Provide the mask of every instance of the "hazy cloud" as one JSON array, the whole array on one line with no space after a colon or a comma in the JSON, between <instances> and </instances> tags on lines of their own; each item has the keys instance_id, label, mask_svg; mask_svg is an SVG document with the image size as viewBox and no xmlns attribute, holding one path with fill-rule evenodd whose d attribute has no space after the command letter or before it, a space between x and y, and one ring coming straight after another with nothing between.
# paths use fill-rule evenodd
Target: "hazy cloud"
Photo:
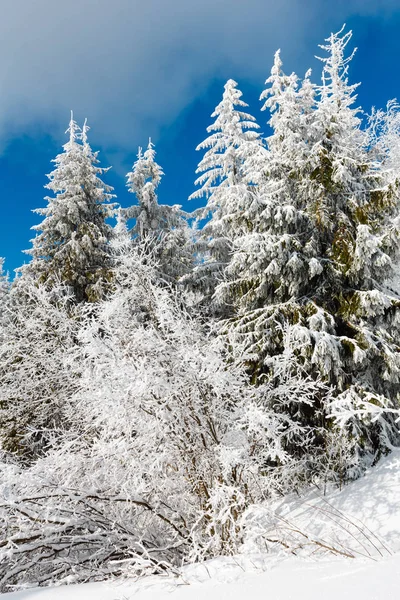
<instances>
[{"instance_id":1,"label":"hazy cloud","mask_svg":"<svg viewBox=\"0 0 400 600\"><path fill-rule=\"evenodd\" d=\"M71 106L75 109L80 118L87 115L92 124L109 146L131 147L140 136L156 132L160 126L171 121L193 98L201 94L203 87L215 76L246 77L250 79L264 79L270 67L273 51L282 45L293 69L302 64L307 41L307 54L311 43L320 42L333 23L339 27L343 19L354 13L390 12L397 5L395 0L370 1L366 0L339 0L333 4L323 0L115 0L3 0L1 4L0 35L0 137L4 140L26 127L66 123Z\"/></svg>"}]
</instances>

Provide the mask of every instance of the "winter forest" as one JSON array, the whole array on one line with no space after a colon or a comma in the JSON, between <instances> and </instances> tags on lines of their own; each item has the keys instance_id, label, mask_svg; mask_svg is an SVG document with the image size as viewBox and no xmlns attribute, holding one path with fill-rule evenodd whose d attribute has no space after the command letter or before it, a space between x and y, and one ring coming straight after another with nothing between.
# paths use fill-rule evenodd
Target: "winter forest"
<instances>
[{"instance_id":1,"label":"winter forest","mask_svg":"<svg viewBox=\"0 0 400 600\"><path fill-rule=\"evenodd\" d=\"M228 80L199 150L199 163L191 197L203 199L203 207L189 213L158 201L158 190L164 174L151 141L138 155L126 179L133 206L121 209L90 141L88 124L77 125L72 115L65 143L48 176L46 207L35 210L38 222L26 262L11 282L0 266L0 592L31 586L99 581L112 577L177 571L182 565L224 555L267 551L280 541L269 537L268 502L317 486L321 493L329 486L345 487L400 444L400 106L392 99L384 110L363 110L357 103L357 83L351 83L352 33L343 29L320 45L321 73L286 74L278 50L261 96L261 127L250 113L235 80Z\"/></svg>"}]
</instances>

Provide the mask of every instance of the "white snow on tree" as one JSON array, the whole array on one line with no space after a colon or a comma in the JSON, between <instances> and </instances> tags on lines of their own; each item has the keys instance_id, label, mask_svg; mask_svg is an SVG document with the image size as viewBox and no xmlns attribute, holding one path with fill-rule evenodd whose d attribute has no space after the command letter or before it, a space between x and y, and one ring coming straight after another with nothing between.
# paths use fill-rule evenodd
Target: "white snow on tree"
<instances>
[{"instance_id":1,"label":"white snow on tree","mask_svg":"<svg viewBox=\"0 0 400 600\"><path fill-rule=\"evenodd\" d=\"M179 205L158 204L157 189L164 174L161 168L155 160L154 144L149 140L148 146L145 152L140 148L131 172L127 174L127 182L128 190L135 194L139 204L124 210L125 218L135 220L131 233L134 241L141 245L145 244L148 250L158 262L160 277L170 283L175 282L188 273L192 264L192 248L190 232L186 219L186 214Z\"/></svg>"},{"instance_id":2,"label":"white snow on tree","mask_svg":"<svg viewBox=\"0 0 400 600\"><path fill-rule=\"evenodd\" d=\"M237 314L227 326L236 333L239 346L233 345L234 350L244 346L253 357L252 377L261 377L267 373L266 362L268 357L282 351L282 333L285 322L291 324L293 346L299 345L298 357L309 373L317 373L334 386L337 396L333 413L342 425L346 421L349 440L357 440L355 451L360 457L360 470L381 451L389 448L399 438L394 416L398 408L400 364L396 340L399 334L399 301L385 294L383 284L393 268L393 257L398 256L398 212L392 200L393 194L380 175L359 117L359 109L354 109L356 86L348 83L348 66L353 55L344 56L352 33L330 35L324 48L329 56L323 59L323 80L312 108L313 91L307 77L299 90L296 76L284 77L278 53L268 82L272 87L261 96L272 113L270 123L274 134L267 140L269 153L265 182L259 184L256 194L259 198L253 219L255 231L237 239L230 268L232 280L216 291L229 296L237 308ZM329 417L331 406L319 406L320 413ZM341 405L349 420L338 419ZM307 415L306 409L303 418L313 420L316 414ZM349 419L352 405L354 420Z\"/></svg>"},{"instance_id":3,"label":"white snow on tree","mask_svg":"<svg viewBox=\"0 0 400 600\"><path fill-rule=\"evenodd\" d=\"M194 184L201 186L189 197L193 199L206 197L207 201L206 208L198 210L198 218L207 220L200 232L198 244L201 260L193 275L194 285L200 289L208 300L214 291L218 278L222 278L225 270L230 261L234 240L242 233L252 228L249 210L254 200L254 187L259 177L259 170L263 168L266 152L262 143L255 118L242 110L248 106L242 99L242 94L234 80L230 79L225 85L222 100L211 115L216 120L206 129L210 134L202 143L197 146L197 150L205 150L204 156L200 162L196 172L201 174Z\"/></svg>"},{"instance_id":4,"label":"white snow on tree","mask_svg":"<svg viewBox=\"0 0 400 600\"><path fill-rule=\"evenodd\" d=\"M97 152L93 152L87 140L88 127L85 122L82 132L72 117L67 132L70 138L63 148L63 152L54 159L56 167L48 177L50 181L45 187L54 193L54 197L45 197L48 203L47 207L34 210L38 214L44 216L43 222L32 228L40 233L32 240L32 249L25 251L32 256L31 262L21 270L34 274L40 282L52 287L60 281L70 288L76 301L93 301L101 298L110 285L110 257L109 242L111 235L111 228L106 222L106 218L113 215L113 205L109 203L113 196L111 187L105 184L100 177L108 170L98 166Z\"/></svg>"},{"instance_id":5,"label":"white snow on tree","mask_svg":"<svg viewBox=\"0 0 400 600\"><path fill-rule=\"evenodd\" d=\"M391 100L387 103L386 110L373 110L369 120L370 147L386 189L386 195L391 197L391 201L393 205L393 217L391 227L387 227L387 233L391 233L392 238L391 245L398 243L398 235L400 219L400 195L399 191L400 181L400 106L396 100ZM393 272L389 276L386 284L390 290L400 297L400 254L394 260Z\"/></svg>"},{"instance_id":6,"label":"white snow on tree","mask_svg":"<svg viewBox=\"0 0 400 600\"><path fill-rule=\"evenodd\" d=\"M8 295L10 286L9 281L8 274L4 272L4 258L0 257L0 309L2 312L2 307L5 302Z\"/></svg>"},{"instance_id":7,"label":"white snow on tree","mask_svg":"<svg viewBox=\"0 0 400 600\"><path fill-rule=\"evenodd\" d=\"M78 363L71 369L65 366L65 358L76 342L79 317L76 306L64 286L60 284L52 288L51 292L43 285L38 283L35 278L26 274L14 281L8 298L6 318L1 320L0 351L0 435L1 447L24 464L33 460L42 455L57 430L61 431L68 426L65 417L65 403L76 387L76 374L79 370Z\"/></svg>"},{"instance_id":8,"label":"white snow on tree","mask_svg":"<svg viewBox=\"0 0 400 600\"><path fill-rule=\"evenodd\" d=\"M279 50L269 77L266 82L270 86L262 93L263 110L269 109L271 114L269 124L273 132L267 139L268 149L263 170L258 179L258 186L251 192L252 200L247 207L246 214L251 225L236 238L233 249L231 262L227 270L229 277L217 289L217 296L232 302L244 310L261 307L266 303L279 300L286 301L289 297L301 293L301 289L306 286L311 271L322 270L317 260L313 231L307 211L311 193L309 156L311 143L309 125L313 115L314 89L309 80L309 72L301 87L295 74L287 76L283 73ZM247 170L252 168L251 160Z\"/></svg>"},{"instance_id":9,"label":"white snow on tree","mask_svg":"<svg viewBox=\"0 0 400 600\"><path fill-rule=\"evenodd\" d=\"M49 436L50 448L26 469L13 461L1 464L0 489L0 542L4 558L0 563L0 590L14 584L79 582L119 574L138 574L172 569L183 562L239 552L247 526L246 508L272 495L300 488L312 479L329 471L324 452L313 452L314 431L297 420L296 406L306 404L312 407L314 397L330 399L330 392L322 382L303 375L290 348L284 356L270 362L275 378L265 385L249 386L243 366L225 361L226 343L221 337L210 338L159 280L156 266L134 248L122 254L114 277L114 292L95 315L90 311L79 322L78 343L64 354L56 380L52 369L58 362L58 354L49 356L46 372L58 393L63 391L63 374L79 367L79 376L70 380L75 387L64 407L68 428ZM49 314L54 328L46 347L37 345L26 372L38 367L36 360L58 335L63 335L65 320L59 321L53 306ZM31 393L28 380L19 393ZM29 339L35 331L29 326Z\"/></svg>"}]
</instances>

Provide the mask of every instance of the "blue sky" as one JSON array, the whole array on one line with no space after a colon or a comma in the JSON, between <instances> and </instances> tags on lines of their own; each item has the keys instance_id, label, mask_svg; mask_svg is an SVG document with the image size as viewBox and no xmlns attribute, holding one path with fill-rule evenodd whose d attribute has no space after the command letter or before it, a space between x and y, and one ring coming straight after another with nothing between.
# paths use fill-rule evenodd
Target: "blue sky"
<instances>
[{"instance_id":1,"label":"blue sky","mask_svg":"<svg viewBox=\"0 0 400 600\"><path fill-rule=\"evenodd\" d=\"M153 139L165 176L159 190L160 202L181 204L188 210L196 207L186 199L193 190L194 172L200 157L194 147L204 139L211 112L220 99L224 83L229 77L238 81L252 112L265 132L265 113L261 113L258 98L271 67L274 51L281 47L285 71L302 75L311 65L315 81L320 81L320 64L313 57L320 52L317 45L345 22L354 31L353 42L359 49L351 67L350 80L363 82L359 92L360 103L366 111L373 105L383 107L389 98L400 97L400 4L398 0L268 0L114 0L72 0L63 3L50 0L2 0L0 26L0 184L2 208L0 224L0 256L6 257L6 269L11 272L27 259L20 251L30 247L31 227L41 219L30 211L44 205L46 175L52 168L50 160L61 150L71 108L80 123L87 116L91 127L90 141L93 148L100 150L101 166L114 166L104 179L115 187L119 203L126 207L134 199L124 188L124 176L134 160L138 145L146 145L149 135Z\"/></svg>"}]
</instances>

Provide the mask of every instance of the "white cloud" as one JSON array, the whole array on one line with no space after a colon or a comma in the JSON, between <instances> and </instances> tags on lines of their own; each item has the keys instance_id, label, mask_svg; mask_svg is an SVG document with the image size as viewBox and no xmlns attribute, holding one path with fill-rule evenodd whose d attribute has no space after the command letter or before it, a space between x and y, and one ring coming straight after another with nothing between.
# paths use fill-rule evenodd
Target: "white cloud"
<instances>
[{"instance_id":1,"label":"white cloud","mask_svg":"<svg viewBox=\"0 0 400 600\"><path fill-rule=\"evenodd\" d=\"M195 97L200 94L212 77L219 75L263 80L269 70L274 50L281 45L292 69L300 65L306 48L329 32L331 25L340 26L341 20L354 13L368 14L395 7L396 0L382 0L379 4L371 0L339 0L333 5L325 0L115 0L2 0L0 27L0 138L7 139L33 124L65 124L72 106L79 117L88 116L95 140L100 131L104 145L132 148L145 134L155 135L159 127L168 123Z\"/></svg>"}]
</instances>

